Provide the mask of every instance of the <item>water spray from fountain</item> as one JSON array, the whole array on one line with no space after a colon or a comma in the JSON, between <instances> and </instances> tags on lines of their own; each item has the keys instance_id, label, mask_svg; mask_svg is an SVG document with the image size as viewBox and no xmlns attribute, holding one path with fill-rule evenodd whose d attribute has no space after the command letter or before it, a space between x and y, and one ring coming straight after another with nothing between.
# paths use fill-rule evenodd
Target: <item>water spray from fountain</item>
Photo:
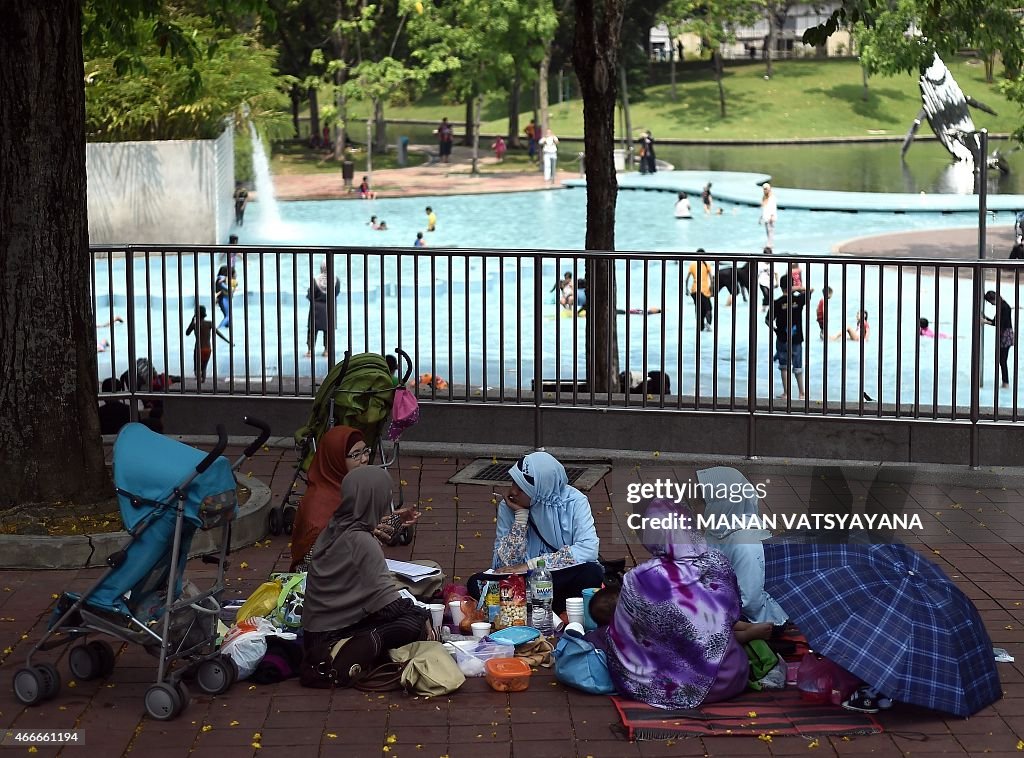
<instances>
[{"instance_id":1,"label":"water spray from fountain","mask_svg":"<svg viewBox=\"0 0 1024 758\"><path fill-rule=\"evenodd\" d=\"M271 230L278 230L281 226L281 220L280 209L275 195L272 177L270 172L268 156L254 124L250 119L248 123L252 144L253 166L256 190L261 208L260 218L264 226Z\"/></svg>"}]
</instances>

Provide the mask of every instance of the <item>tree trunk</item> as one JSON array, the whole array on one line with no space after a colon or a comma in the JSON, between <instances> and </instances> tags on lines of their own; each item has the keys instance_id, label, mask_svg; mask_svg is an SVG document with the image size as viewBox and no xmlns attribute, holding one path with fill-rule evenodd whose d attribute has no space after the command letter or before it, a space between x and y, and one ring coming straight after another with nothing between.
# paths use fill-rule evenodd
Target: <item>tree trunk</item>
<instances>
[{"instance_id":1,"label":"tree trunk","mask_svg":"<svg viewBox=\"0 0 1024 758\"><path fill-rule=\"evenodd\" d=\"M88 247L81 3L77 0L13 0L5 4L0 40L0 134L0 292L0 334L8 335L0 342L0 508L35 502L94 502L114 494L104 463L97 404L96 323L90 291L92 260Z\"/></svg>"},{"instance_id":2,"label":"tree trunk","mask_svg":"<svg viewBox=\"0 0 1024 758\"><path fill-rule=\"evenodd\" d=\"M308 91L310 110L310 134L311 142L319 139L321 135L320 128L320 124L318 98L318 90L314 87L310 87Z\"/></svg>"},{"instance_id":3,"label":"tree trunk","mask_svg":"<svg viewBox=\"0 0 1024 758\"><path fill-rule=\"evenodd\" d=\"M768 28L768 32L765 38L764 43L763 55L765 62L765 76L770 79L773 75L773 55L775 43L776 30L775 17L775 8L773 2L766 5Z\"/></svg>"},{"instance_id":4,"label":"tree trunk","mask_svg":"<svg viewBox=\"0 0 1024 758\"><path fill-rule=\"evenodd\" d=\"M347 100L343 89L347 76L347 66L338 66L335 75L335 103L338 114L335 131L334 159L343 161L348 140L347 133ZM336 0L336 22L332 37L335 60L340 61L346 61L348 43L345 37L340 31L342 27L341 22L344 17L344 6L342 0Z\"/></svg>"},{"instance_id":5,"label":"tree trunk","mask_svg":"<svg viewBox=\"0 0 1024 758\"><path fill-rule=\"evenodd\" d=\"M671 33L671 28L669 25L670 61L670 97L672 102L677 102L676 72L676 43Z\"/></svg>"},{"instance_id":6,"label":"tree trunk","mask_svg":"<svg viewBox=\"0 0 1024 758\"><path fill-rule=\"evenodd\" d=\"M539 65L538 74L538 89L540 105L540 122L541 134L545 136L549 125L549 72L551 60L551 55L552 41L549 39L544 41L544 46L542 59Z\"/></svg>"},{"instance_id":7,"label":"tree trunk","mask_svg":"<svg viewBox=\"0 0 1024 758\"><path fill-rule=\"evenodd\" d=\"M631 116L628 93L627 79L625 67L620 65L619 70L621 94L622 111L624 122L624 130L627 159L630 166L634 165L634 155L631 120Z\"/></svg>"},{"instance_id":8,"label":"tree trunk","mask_svg":"<svg viewBox=\"0 0 1024 758\"><path fill-rule=\"evenodd\" d=\"M988 85L993 83L995 52L988 52L983 55L985 76L985 81Z\"/></svg>"},{"instance_id":9,"label":"tree trunk","mask_svg":"<svg viewBox=\"0 0 1024 758\"><path fill-rule=\"evenodd\" d=\"M474 130L475 118L474 109L476 94L474 91L467 99L465 114L465 133L461 145L471 147L474 139Z\"/></svg>"},{"instance_id":10,"label":"tree trunk","mask_svg":"<svg viewBox=\"0 0 1024 758\"><path fill-rule=\"evenodd\" d=\"M517 149L522 147L521 141L519 135L519 117L521 85L521 74L518 68L519 64L517 60L515 74L510 89L509 98L507 147L511 149Z\"/></svg>"},{"instance_id":11,"label":"tree trunk","mask_svg":"<svg viewBox=\"0 0 1024 758\"><path fill-rule=\"evenodd\" d=\"M862 100L866 102L869 98L868 75L867 69L862 64Z\"/></svg>"},{"instance_id":12,"label":"tree trunk","mask_svg":"<svg viewBox=\"0 0 1024 758\"><path fill-rule=\"evenodd\" d=\"M473 105L473 121L472 159L471 174L476 175L480 174L478 165L479 157L479 144L480 124L483 102L483 95L479 94L470 101Z\"/></svg>"},{"instance_id":13,"label":"tree trunk","mask_svg":"<svg viewBox=\"0 0 1024 758\"><path fill-rule=\"evenodd\" d=\"M386 128L387 124L384 115L384 105L381 99L374 100L374 118L375 124L374 151L381 155L386 154L388 144Z\"/></svg>"},{"instance_id":14,"label":"tree trunk","mask_svg":"<svg viewBox=\"0 0 1024 758\"><path fill-rule=\"evenodd\" d=\"M614 231L617 185L613 159L615 106L617 97L615 76L618 65L625 0L577 0L574 5L576 25L573 43L573 59L583 101L587 189L587 223L585 246L587 250L615 251ZM609 393L617 387L618 361L615 272L613 259L608 258L587 258L588 306L587 331L588 377L595 392Z\"/></svg>"},{"instance_id":15,"label":"tree trunk","mask_svg":"<svg viewBox=\"0 0 1024 758\"><path fill-rule=\"evenodd\" d=\"M292 107L292 118L295 137L301 139L300 120L299 114L300 110L301 95L298 87L293 86L289 91Z\"/></svg>"},{"instance_id":16,"label":"tree trunk","mask_svg":"<svg viewBox=\"0 0 1024 758\"><path fill-rule=\"evenodd\" d=\"M720 115L722 119L726 119L726 101L723 78L724 78L724 64L721 52L721 47L716 47L712 53L713 65L718 88L720 107Z\"/></svg>"}]
</instances>

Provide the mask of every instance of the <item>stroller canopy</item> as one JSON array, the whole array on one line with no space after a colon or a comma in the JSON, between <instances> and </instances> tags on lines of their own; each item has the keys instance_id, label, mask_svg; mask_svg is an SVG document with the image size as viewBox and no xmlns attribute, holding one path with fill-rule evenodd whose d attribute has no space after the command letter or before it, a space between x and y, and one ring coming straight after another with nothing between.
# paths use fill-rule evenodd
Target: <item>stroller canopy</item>
<instances>
[{"instance_id":1,"label":"stroller canopy","mask_svg":"<svg viewBox=\"0 0 1024 758\"><path fill-rule=\"evenodd\" d=\"M116 440L113 451L113 473L122 518L126 531L133 532L141 520L149 515L157 508L172 502L174 489L191 474L207 453L156 433L139 423L130 423L123 428ZM197 527L202 526L201 509L204 498L229 492L233 503L236 484L231 465L227 458L221 456L202 474L196 477L188 486L184 509L184 517ZM144 502L132 504L132 496Z\"/></svg>"}]
</instances>

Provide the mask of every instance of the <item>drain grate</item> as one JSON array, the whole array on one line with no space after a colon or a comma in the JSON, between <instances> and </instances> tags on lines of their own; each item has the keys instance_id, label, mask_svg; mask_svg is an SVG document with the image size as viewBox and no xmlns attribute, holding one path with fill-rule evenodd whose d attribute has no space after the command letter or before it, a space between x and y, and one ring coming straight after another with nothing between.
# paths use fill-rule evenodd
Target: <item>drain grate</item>
<instances>
[{"instance_id":1,"label":"drain grate","mask_svg":"<svg viewBox=\"0 0 1024 758\"><path fill-rule=\"evenodd\" d=\"M517 459L508 460L484 458L474 460L450 479L448 483L487 485L512 483L508 472L510 467L515 464ZM611 469L611 465L601 462L575 462L564 463L569 483L581 490L588 490L600 481Z\"/></svg>"}]
</instances>

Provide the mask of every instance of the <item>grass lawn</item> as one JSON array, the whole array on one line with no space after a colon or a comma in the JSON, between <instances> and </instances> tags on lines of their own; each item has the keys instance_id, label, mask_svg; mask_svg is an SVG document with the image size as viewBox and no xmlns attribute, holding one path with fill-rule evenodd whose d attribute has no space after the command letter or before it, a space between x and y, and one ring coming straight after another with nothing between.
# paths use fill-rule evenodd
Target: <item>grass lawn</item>
<instances>
[{"instance_id":1,"label":"grass lawn","mask_svg":"<svg viewBox=\"0 0 1024 758\"><path fill-rule=\"evenodd\" d=\"M776 61L774 79L765 81L763 63L737 62L727 66L724 79L728 117L720 119L717 86L710 71L689 69L678 72L677 101L671 101L669 84L649 87L644 100L631 105L631 118L634 130L651 129L656 138L744 140L866 136L872 134L904 135L921 106L916 76L874 77L869 80L867 101L862 99L861 69L855 60L808 60ZM964 92L994 108L999 116L971 111L976 125L997 133L1011 132L1021 124L1021 110L998 93L998 83L984 84L984 69L979 61L957 58L949 66ZM441 102L440 96L428 95L413 105L386 108L387 118L437 120L446 115L459 126L466 110L462 104ZM550 106L552 127L557 135L579 136L583 133L581 102L574 100ZM496 97L485 101L483 133L506 132L505 101ZM356 117L361 116L360 105L353 102L351 112ZM521 127L527 123L531 115L525 111L520 118Z\"/></svg>"}]
</instances>

